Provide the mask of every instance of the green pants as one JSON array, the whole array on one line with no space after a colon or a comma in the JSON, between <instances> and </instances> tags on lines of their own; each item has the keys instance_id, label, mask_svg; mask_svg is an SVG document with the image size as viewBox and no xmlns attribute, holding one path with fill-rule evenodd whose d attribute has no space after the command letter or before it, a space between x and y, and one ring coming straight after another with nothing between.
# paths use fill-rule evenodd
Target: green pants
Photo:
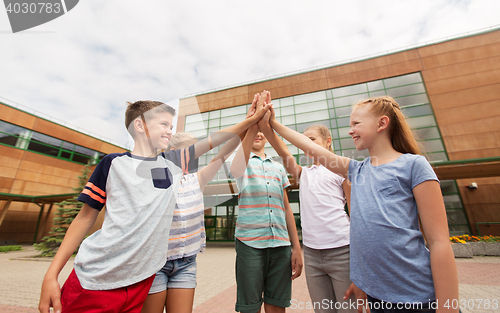
<instances>
[{"instance_id":1,"label":"green pants","mask_svg":"<svg viewBox=\"0 0 500 313\"><path fill-rule=\"evenodd\" d=\"M249 246L236 239L236 270L237 292L237 299L235 310L239 312L249 312L254 313L260 310L263 302L280 307L289 307L291 299L291 277L292 273L291 262L291 246L286 246L271 248L257 249Z\"/></svg>"}]
</instances>

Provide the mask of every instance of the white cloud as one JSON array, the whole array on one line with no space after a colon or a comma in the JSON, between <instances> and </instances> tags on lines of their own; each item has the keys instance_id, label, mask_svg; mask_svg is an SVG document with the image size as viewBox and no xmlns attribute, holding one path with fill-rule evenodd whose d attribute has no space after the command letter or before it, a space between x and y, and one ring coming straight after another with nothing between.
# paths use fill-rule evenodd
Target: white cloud
<instances>
[{"instance_id":1,"label":"white cloud","mask_svg":"<svg viewBox=\"0 0 500 313\"><path fill-rule=\"evenodd\" d=\"M193 93L379 53L497 25L500 2L495 0L483 1L297 1L174 1L88 0L79 2L75 8L62 17L23 33L11 34L6 13L0 12L1 61L0 96L17 102L111 139L125 146L129 140L123 121L126 102L142 99L152 99L166 102Z\"/></svg>"}]
</instances>

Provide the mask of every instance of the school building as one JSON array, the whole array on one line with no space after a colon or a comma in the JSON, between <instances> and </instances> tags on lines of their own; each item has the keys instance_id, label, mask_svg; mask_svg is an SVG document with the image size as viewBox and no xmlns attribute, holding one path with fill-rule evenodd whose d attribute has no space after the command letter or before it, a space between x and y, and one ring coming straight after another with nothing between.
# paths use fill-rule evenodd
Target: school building
<instances>
[{"instance_id":1,"label":"school building","mask_svg":"<svg viewBox=\"0 0 500 313\"><path fill-rule=\"evenodd\" d=\"M71 189L78 186L78 176L82 175L82 171L87 163L93 165L89 168L93 170L100 159L109 153L127 151L122 148L84 133L75 130L10 105L0 102L0 245L19 243L39 242L51 230L54 213L58 211L55 203L74 197L75 190ZM102 210L92 232L99 228L102 223L104 212Z\"/></svg>"},{"instance_id":2,"label":"school building","mask_svg":"<svg viewBox=\"0 0 500 313\"><path fill-rule=\"evenodd\" d=\"M272 91L274 109L281 123L300 132L310 125L320 123L329 127L332 133L334 149L337 154L359 159L367 156L367 151L357 151L348 133L351 106L360 100L379 95L390 95L396 99L422 141L426 154L439 178L448 216L450 234L483 234L500 235L500 27L491 30L367 58L332 65L188 96L180 100L177 130L192 133L201 139L216 131L243 120L255 93L267 90ZM88 161L94 167L104 155L114 152L125 152L123 148L4 103L0 103L0 244L37 242L50 231L56 203L74 196L72 188L78 185L77 178ZM236 185L228 173L229 163L220 169L218 174L205 190L206 226L208 240L234 240L234 224L238 213ZM289 197L300 230L298 186L293 180ZM305 165L311 162L295 146L287 145L299 164ZM206 165L217 152L217 148L200 159L200 165ZM270 146L265 150L269 155L277 156ZM93 230L102 224L102 213Z\"/></svg>"},{"instance_id":3,"label":"school building","mask_svg":"<svg viewBox=\"0 0 500 313\"><path fill-rule=\"evenodd\" d=\"M335 153L357 159L362 159L368 155L366 151L357 151L348 133L351 106L361 100L374 96L389 95L396 99L406 116L409 123L420 137L428 158L439 178L447 212L449 226L451 235L469 234L500 235L500 29L497 27L486 31L372 57L328 66L192 95L180 100L180 110L177 128L203 138L214 132L243 120L255 93L265 90L271 91L276 114L281 123L300 132L310 125L320 123L331 129ZM235 222L238 211L236 186L227 171L230 164L226 164L205 191L207 238L213 240L233 240ZM298 215L300 208L297 183L292 183L290 198L294 212ZM310 164L310 160L294 146L287 145L300 165ZM216 148L213 153L202 157L200 163L207 164L216 153ZM266 153L277 156L270 145Z\"/></svg>"}]
</instances>

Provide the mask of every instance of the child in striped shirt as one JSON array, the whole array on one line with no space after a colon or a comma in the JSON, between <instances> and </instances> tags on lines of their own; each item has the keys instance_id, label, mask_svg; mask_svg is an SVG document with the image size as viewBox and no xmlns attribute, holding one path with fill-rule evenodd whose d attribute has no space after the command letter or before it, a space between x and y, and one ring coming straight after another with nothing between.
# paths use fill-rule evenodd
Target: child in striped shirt
<instances>
[{"instance_id":1,"label":"child in striped shirt","mask_svg":"<svg viewBox=\"0 0 500 313\"><path fill-rule=\"evenodd\" d=\"M260 312L263 301L266 312L285 312L285 308L290 306L291 296L291 281L301 274L302 264L301 250L294 218L285 188L290 185L286 171L280 163L274 161L264 153L265 149L266 138L259 130L258 125L254 124L247 131L240 148L235 156L235 160L244 158L246 167L234 161L231 166L231 172L236 179L239 192L239 212L235 231L236 243L236 264L237 298L235 310L239 312ZM270 92L264 91L259 97L258 103L270 101Z\"/></svg>"},{"instance_id":2,"label":"child in striped shirt","mask_svg":"<svg viewBox=\"0 0 500 313\"><path fill-rule=\"evenodd\" d=\"M241 139L235 135L220 150L213 160L208 165L196 172L183 168L183 173L176 196L176 203L169 235L167 257L166 263L156 275L142 309L142 313L162 313L165 307L167 312L186 313L192 312L197 273L196 254L205 250L206 242L204 223L204 212L203 191L206 185L215 175L225 160L237 147ZM167 151L184 149L193 145L197 145L196 137L187 133L176 133L170 140L167 147ZM252 104L252 112L245 121L219 132L232 132L234 128L240 129L239 125L248 124L248 120L255 114L262 117L263 105L258 109L259 113L256 113L256 97Z\"/></svg>"}]
</instances>

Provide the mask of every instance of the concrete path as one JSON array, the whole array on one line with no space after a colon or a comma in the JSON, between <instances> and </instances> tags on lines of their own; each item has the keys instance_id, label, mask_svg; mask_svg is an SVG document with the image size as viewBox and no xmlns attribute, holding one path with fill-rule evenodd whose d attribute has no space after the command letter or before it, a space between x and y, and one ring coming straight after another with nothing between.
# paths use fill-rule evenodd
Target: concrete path
<instances>
[{"instance_id":1,"label":"concrete path","mask_svg":"<svg viewBox=\"0 0 500 313\"><path fill-rule=\"evenodd\" d=\"M198 254L198 284L195 295L194 304L194 313L233 313L236 296L236 289L234 273L234 264L235 260L234 243L209 243L209 246L204 254ZM36 313L39 299L42 279L50 263L49 260L42 260L24 259L37 253L31 246L26 246L24 251L0 253L0 313L14 312L23 313ZM476 257L472 259L456 259L459 277L462 313L492 313L500 312L500 257ZM315 311L306 307L312 305L308 293L304 274L293 282L292 306L286 312L301 313L311 313ZM72 270L73 264L71 260L63 270L59 278L60 283L63 283Z\"/></svg>"}]
</instances>

